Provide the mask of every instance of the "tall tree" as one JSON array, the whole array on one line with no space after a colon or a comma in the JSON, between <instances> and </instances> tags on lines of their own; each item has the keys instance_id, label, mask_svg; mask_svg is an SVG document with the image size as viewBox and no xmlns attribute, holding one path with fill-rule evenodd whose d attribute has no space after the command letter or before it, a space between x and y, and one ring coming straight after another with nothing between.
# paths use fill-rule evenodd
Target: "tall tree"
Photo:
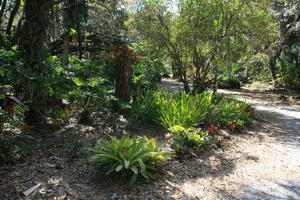
<instances>
[{"instance_id":1,"label":"tall tree","mask_svg":"<svg viewBox=\"0 0 300 200\"><path fill-rule=\"evenodd\" d=\"M43 106L44 106L47 99L47 94L45 90L39 84L37 80L47 71L46 67L43 65L43 61L45 58L46 52L47 34L50 8L55 4L52 0L26 0L24 9L25 19L24 25L22 31L21 42L21 46L24 62L24 67L28 72L29 76L27 80L28 81L27 86L24 87L25 99L31 101L29 104L29 109L26 115L26 120L28 124L38 124L41 120Z\"/></svg>"},{"instance_id":2,"label":"tall tree","mask_svg":"<svg viewBox=\"0 0 300 200\"><path fill-rule=\"evenodd\" d=\"M190 92L189 81L193 83L193 89L192 93L198 93L204 91L204 89L215 81L215 77L211 75L212 70L218 66L227 56L228 64L231 65L230 57L232 47L229 45L238 39L235 35L235 31L239 29L241 35L245 35L247 31L242 23L239 22L242 17L246 21L248 20L244 15L245 11L251 10L255 13L256 3L251 1L237 0L222 1L216 0L178 0L178 11L175 11L169 7L175 5L170 1L154 1L144 0L139 2L141 6L138 10L136 17L136 27L145 38L152 41L161 47L166 49L173 61L174 66L176 66L180 79L184 84L184 88L186 92Z\"/></svg>"}]
</instances>

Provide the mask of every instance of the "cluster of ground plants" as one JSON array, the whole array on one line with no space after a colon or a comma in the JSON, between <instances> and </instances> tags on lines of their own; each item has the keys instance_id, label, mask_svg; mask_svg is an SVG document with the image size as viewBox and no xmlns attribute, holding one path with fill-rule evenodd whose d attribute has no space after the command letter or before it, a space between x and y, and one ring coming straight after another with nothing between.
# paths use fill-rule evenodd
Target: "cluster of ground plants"
<instances>
[{"instance_id":1,"label":"cluster of ground plants","mask_svg":"<svg viewBox=\"0 0 300 200\"><path fill-rule=\"evenodd\" d=\"M160 126L163 129L167 130L174 126L178 125L187 128L200 126L206 123L206 126L215 125L221 127L228 127L233 124L237 124L241 127L251 122L251 114L252 106L244 102L234 99L222 96L204 92L197 95L192 95L184 93L173 93L149 91L137 97L133 100L129 114L129 119L131 116L134 120L138 120L142 123Z\"/></svg>"},{"instance_id":2,"label":"cluster of ground plants","mask_svg":"<svg viewBox=\"0 0 300 200\"><path fill-rule=\"evenodd\" d=\"M119 139L112 137L107 140L100 140L92 150L93 154L91 161L107 170L107 174L116 173L131 176L130 181L131 186L135 183L139 174L143 177L147 179L151 178L155 173L156 166L166 159L184 158L188 155L196 156L207 147L211 145L219 145L224 138L217 133L222 129L233 132L251 123L252 106L244 102L218 95L214 95L209 93L202 93L198 95L192 95L184 93L173 93L154 91L146 91L138 96L136 96L128 107L126 115L129 121L145 125L158 127L164 135L165 142L159 145L155 139L149 139L146 137L134 137L124 136Z\"/></svg>"}]
</instances>

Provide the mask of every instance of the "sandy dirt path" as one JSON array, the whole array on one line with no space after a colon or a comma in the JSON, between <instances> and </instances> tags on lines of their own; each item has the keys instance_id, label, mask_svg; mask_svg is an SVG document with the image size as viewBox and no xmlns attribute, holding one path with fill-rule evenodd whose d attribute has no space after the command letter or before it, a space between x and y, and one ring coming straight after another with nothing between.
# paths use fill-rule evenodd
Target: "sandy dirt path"
<instances>
[{"instance_id":1,"label":"sandy dirt path","mask_svg":"<svg viewBox=\"0 0 300 200\"><path fill-rule=\"evenodd\" d=\"M281 98L289 98L280 96L276 98L276 94L266 91L258 91L254 92L250 90L235 91L219 90L219 93L226 95L235 97L239 99L253 104L255 108L255 122L249 130L245 130L245 134L237 136L232 139L228 149L217 153L209 158L216 166L216 171L208 170L208 172L212 172L212 176L200 177L177 186L187 195L186 199L250 199L300 199L300 111L299 107L291 105L284 105L277 100ZM169 85L172 90L180 89L182 84L175 82L167 82L163 83ZM185 199L179 195L178 194L179 199ZM196 166L198 161L195 161ZM233 169L226 169L229 167Z\"/></svg>"}]
</instances>

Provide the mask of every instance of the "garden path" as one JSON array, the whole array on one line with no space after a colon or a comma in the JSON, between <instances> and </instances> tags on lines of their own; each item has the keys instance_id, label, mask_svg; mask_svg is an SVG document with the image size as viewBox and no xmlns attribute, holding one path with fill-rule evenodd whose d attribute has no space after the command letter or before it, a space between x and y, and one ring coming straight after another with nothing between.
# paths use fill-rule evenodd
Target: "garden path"
<instances>
[{"instance_id":1,"label":"garden path","mask_svg":"<svg viewBox=\"0 0 300 200\"><path fill-rule=\"evenodd\" d=\"M241 200L266 199L300 199L300 107L296 104L299 99L286 91L272 91L265 88L261 89L246 88L239 90L218 90L218 93L235 97L241 100L253 104L255 108L255 121L250 129L246 131L237 137L232 138L228 149L218 155L215 161L222 162L221 157L234 161L231 170L224 170L229 166L224 165L217 168L225 173L221 176L213 176L212 178L202 177L192 181L188 181L180 185L181 190L190 197L198 197L198 199L237 199ZM163 85L172 90L182 90L182 84L169 80L164 80Z\"/></svg>"}]
</instances>

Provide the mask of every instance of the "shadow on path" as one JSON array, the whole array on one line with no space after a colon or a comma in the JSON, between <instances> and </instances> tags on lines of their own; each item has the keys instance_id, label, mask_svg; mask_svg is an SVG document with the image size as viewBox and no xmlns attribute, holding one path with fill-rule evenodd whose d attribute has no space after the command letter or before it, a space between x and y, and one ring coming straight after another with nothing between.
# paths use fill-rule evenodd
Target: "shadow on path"
<instances>
[{"instance_id":1,"label":"shadow on path","mask_svg":"<svg viewBox=\"0 0 300 200\"><path fill-rule=\"evenodd\" d=\"M274 200L299 200L300 198L300 182L290 182L280 181L276 181L274 182L269 182L264 185L264 188L260 187L261 188L257 188L246 186L244 186L244 196L240 198L237 199L240 200L259 200L263 199Z\"/></svg>"}]
</instances>

